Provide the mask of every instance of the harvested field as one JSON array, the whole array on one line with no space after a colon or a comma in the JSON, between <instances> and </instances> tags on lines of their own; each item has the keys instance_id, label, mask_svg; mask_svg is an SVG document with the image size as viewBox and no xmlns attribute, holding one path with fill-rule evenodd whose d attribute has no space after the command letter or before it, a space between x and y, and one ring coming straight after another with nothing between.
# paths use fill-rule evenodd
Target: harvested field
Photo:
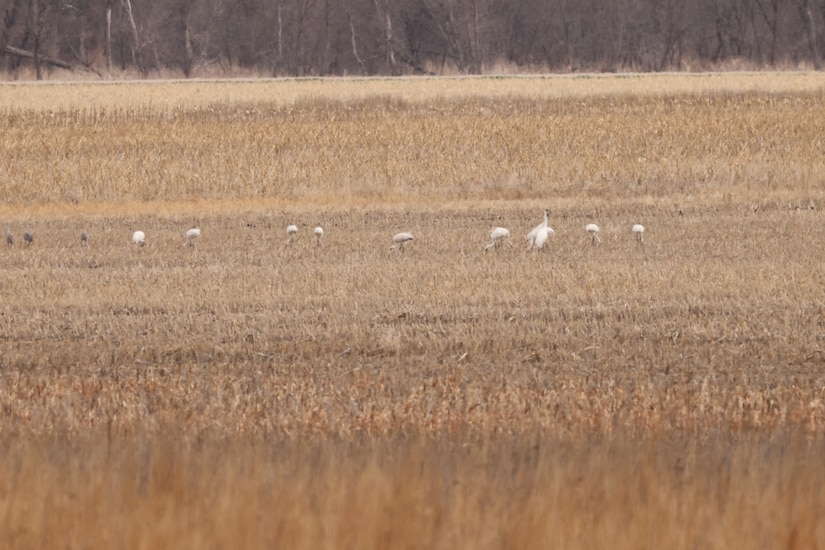
<instances>
[{"instance_id":1,"label":"harvested field","mask_svg":"<svg viewBox=\"0 0 825 550\"><path fill-rule=\"evenodd\" d=\"M291 100L240 99L253 83L219 84L213 101L186 106L186 98L161 104L129 85L100 85L93 106L71 101L73 85L30 88L67 98L57 109L11 101L1 104L0 223L16 240L0 249L0 534L13 547L520 547L813 547L825 545L825 465L825 383L821 243L825 242L823 144L825 116L820 75L777 76L743 75L748 85L714 88L715 75L636 94L600 77L588 89L552 95L530 92L531 79L495 79L459 94L452 80L271 82L289 87ZM524 237L546 209L554 232L544 250L527 252ZM513 244L482 252L495 226L510 228ZM403 253L389 248L399 230L415 234ZM319 96L319 83L355 90ZM203 235L185 247L185 230L198 226ZM588 222L601 226L597 245L583 229ZM135 229L146 232L146 247L130 244ZM294 222L300 231L289 246L285 228ZM326 230L320 247L311 233L318 223ZM645 224L643 243L630 232L635 223Z\"/></svg>"}]
</instances>

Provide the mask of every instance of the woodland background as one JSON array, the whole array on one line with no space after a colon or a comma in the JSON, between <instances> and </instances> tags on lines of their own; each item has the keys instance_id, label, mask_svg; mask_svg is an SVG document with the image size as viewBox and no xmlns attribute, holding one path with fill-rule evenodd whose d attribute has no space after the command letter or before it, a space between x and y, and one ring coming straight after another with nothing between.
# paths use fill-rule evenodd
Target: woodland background
<instances>
[{"instance_id":1,"label":"woodland background","mask_svg":"<svg viewBox=\"0 0 825 550\"><path fill-rule=\"evenodd\" d=\"M298 76L449 74L483 74L529 72L685 71L778 68L820 68L825 47L825 0L171 0L0 0L0 71L10 79L68 78L66 70L95 77L132 77Z\"/></svg>"}]
</instances>

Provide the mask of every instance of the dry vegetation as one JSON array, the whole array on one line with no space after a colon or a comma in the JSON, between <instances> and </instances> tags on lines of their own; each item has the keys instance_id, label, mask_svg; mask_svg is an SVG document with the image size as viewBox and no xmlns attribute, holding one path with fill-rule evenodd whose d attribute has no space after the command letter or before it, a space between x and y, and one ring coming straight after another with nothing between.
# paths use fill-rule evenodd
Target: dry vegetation
<instances>
[{"instance_id":1,"label":"dry vegetation","mask_svg":"<svg viewBox=\"0 0 825 550\"><path fill-rule=\"evenodd\" d=\"M428 94L384 90L385 85L420 87L419 81L348 82L355 95L313 92L323 81L268 83L308 87L288 100L244 96L245 83L215 93L213 103L156 106L150 96L122 105L130 86L101 85L94 107L69 102L61 109L5 104L0 142L0 230L10 225L19 245L0 250L0 536L11 547L160 547L497 548L501 547L636 548L824 547L825 543L825 379L823 293L825 92L807 87L775 90L771 75L736 92L695 76L696 90L658 85L654 93L629 94L599 88L609 81L596 78L590 91L532 95L521 80L494 80L459 96L448 80L431 80ZM525 255L521 240L547 206L556 232L545 253ZM482 254L490 227L510 227L515 246ZM390 253L391 235L404 229L417 237L405 253ZM183 247L183 233L195 224L204 231L196 247ZM583 225L598 222L603 243L592 247ZM134 228L146 231L149 244L140 250L128 243ZM647 227L645 245L634 243L629 227L639 221ZM310 233L317 222L327 229L323 248L315 246ZM286 224L300 225L298 242L284 247ZM24 229L35 235L32 247L19 246ZM89 249L80 247L81 228L92 236Z\"/></svg>"}]
</instances>

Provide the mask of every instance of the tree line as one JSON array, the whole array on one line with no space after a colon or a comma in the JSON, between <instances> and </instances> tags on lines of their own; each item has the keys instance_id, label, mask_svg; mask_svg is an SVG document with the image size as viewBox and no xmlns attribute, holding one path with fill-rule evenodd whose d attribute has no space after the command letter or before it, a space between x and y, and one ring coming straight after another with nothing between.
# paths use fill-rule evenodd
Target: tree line
<instances>
[{"instance_id":1,"label":"tree line","mask_svg":"<svg viewBox=\"0 0 825 550\"><path fill-rule=\"evenodd\" d=\"M500 71L533 72L706 70L720 67L781 68L804 66L819 69L825 38L825 0L0 0L0 70L12 76L33 68L38 80L57 69L94 72L102 77L131 73L151 75L215 76L243 71L266 76L478 74Z\"/></svg>"}]
</instances>

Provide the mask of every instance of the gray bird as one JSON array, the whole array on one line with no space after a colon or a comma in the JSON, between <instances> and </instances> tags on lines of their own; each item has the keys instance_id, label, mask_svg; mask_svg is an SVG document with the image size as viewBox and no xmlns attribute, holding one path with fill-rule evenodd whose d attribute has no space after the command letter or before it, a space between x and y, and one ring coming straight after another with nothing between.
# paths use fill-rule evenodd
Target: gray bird
<instances>
[{"instance_id":1,"label":"gray bird","mask_svg":"<svg viewBox=\"0 0 825 550\"><path fill-rule=\"evenodd\" d=\"M84 246L89 246L89 237L86 231L82 230L80 235L81 245Z\"/></svg>"},{"instance_id":2,"label":"gray bird","mask_svg":"<svg viewBox=\"0 0 825 550\"><path fill-rule=\"evenodd\" d=\"M28 232L24 232L23 234L23 238L26 246L30 246L33 242L33 236Z\"/></svg>"},{"instance_id":3,"label":"gray bird","mask_svg":"<svg viewBox=\"0 0 825 550\"><path fill-rule=\"evenodd\" d=\"M15 241L9 227L7 225L6 232L6 242L9 247L13 247L15 243Z\"/></svg>"}]
</instances>

